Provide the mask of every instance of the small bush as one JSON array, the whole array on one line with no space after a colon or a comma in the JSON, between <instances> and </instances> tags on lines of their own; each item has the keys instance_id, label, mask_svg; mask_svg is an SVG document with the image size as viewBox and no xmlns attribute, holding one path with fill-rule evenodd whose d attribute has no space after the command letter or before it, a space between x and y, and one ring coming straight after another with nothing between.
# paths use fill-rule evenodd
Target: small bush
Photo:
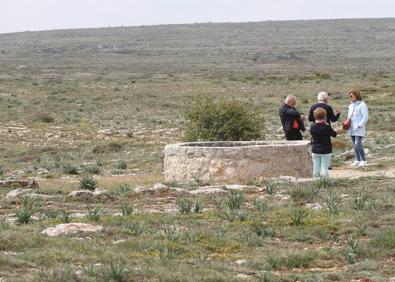
<instances>
[{"instance_id":1,"label":"small bush","mask_svg":"<svg viewBox=\"0 0 395 282\"><path fill-rule=\"evenodd\" d=\"M89 220L97 222L99 221L102 214L103 214L104 210L103 208L95 207L93 208L88 208L88 210L87 215L86 215Z\"/></svg>"},{"instance_id":2,"label":"small bush","mask_svg":"<svg viewBox=\"0 0 395 282\"><path fill-rule=\"evenodd\" d=\"M261 213L264 213L271 209L271 208L267 201L265 201L259 198L255 198L253 204L256 209Z\"/></svg>"},{"instance_id":3,"label":"small bush","mask_svg":"<svg viewBox=\"0 0 395 282\"><path fill-rule=\"evenodd\" d=\"M107 268L106 272L105 277L106 275L106 281L114 281L118 282L127 281L126 279L127 277L128 271L123 263L113 264L113 263Z\"/></svg>"},{"instance_id":4,"label":"small bush","mask_svg":"<svg viewBox=\"0 0 395 282\"><path fill-rule=\"evenodd\" d=\"M357 197L354 198L351 205L353 209L360 211L364 210L365 207L368 199L369 199L369 196L366 191L366 187L362 188L360 192L358 193Z\"/></svg>"},{"instance_id":5,"label":"small bush","mask_svg":"<svg viewBox=\"0 0 395 282\"><path fill-rule=\"evenodd\" d=\"M242 206L245 200L245 198L244 193L241 192L231 191L230 192L227 196L227 204L230 210L240 209Z\"/></svg>"},{"instance_id":6,"label":"small bush","mask_svg":"<svg viewBox=\"0 0 395 282\"><path fill-rule=\"evenodd\" d=\"M123 146L122 144L115 142L111 142L107 144L101 144L94 147L92 151L94 154L98 154L115 152L119 152L122 150Z\"/></svg>"},{"instance_id":7,"label":"small bush","mask_svg":"<svg viewBox=\"0 0 395 282\"><path fill-rule=\"evenodd\" d=\"M118 160L116 164L115 165L115 169L120 170L125 170L127 169L127 165L126 161L122 160Z\"/></svg>"},{"instance_id":8,"label":"small bush","mask_svg":"<svg viewBox=\"0 0 395 282\"><path fill-rule=\"evenodd\" d=\"M331 190L329 193L328 197L326 202L330 213L334 215L337 215L339 212L341 207L341 203L340 199L336 193L337 192L335 192Z\"/></svg>"},{"instance_id":9,"label":"small bush","mask_svg":"<svg viewBox=\"0 0 395 282\"><path fill-rule=\"evenodd\" d=\"M71 219L71 213L66 211L63 211L60 216L60 217L64 224L65 223L70 223Z\"/></svg>"},{"instance_id":10,"label":"small bush","mask_svg":"<svg viewBox=\"0 0 395 282\"><path fill-rule=\"evenodd\" d=\"M51 123L55 122L55 119L47 113L41 113L37 115L36 120L44 123Z\"/></svg>"},{"instance_id":11,"label":"small bush","mask_svg":"<svg viewBox=\"0 0 395 282\"><path fill-rule=\"evenodd\" d=\"M47 210L45 210L42 216L43 219L55 219L59 217L59 212L57 210L49 209Z\"/></svg>"},{"instance_id":12,"label":"small bush","mask_svg":"<svg viewBox=\"0 0 395 282\"><path fill-rule=\"evenodd\" d=\"M132 189L129 184L120 184L113 193L118 196L121 196L131 191L132 191Z\"/></svg>"},{"instance_id":13,"label":"small bush","mask_svg":"<svg viewBox=\"0 0 395 282\"><path fill-rule=\"evenodd\" d=\"M308 215L308 211L306 209L300 208L295 208L297 209L292 209L291 213L289 215L290 220L291 218L292 224L297 226L299 225L303 225L305 220Z\"/></svg>"},{"instance_id":14,"label":"small bush","mask_svg":"<svg viewBox=\"0 0 395 282\"><path fill-rule=\"evenodd\" d=\"M143 222L139 222L137 223L133 223L128 226L126 233L131 236L136 237L137 237L142 234L146 230L145 223Z\"/></svg>"},{"instance_id":15,"label":"small bush","mask_svg":"<svg viewBox=\"0 0 395 282\"><path fill-rule=\"evenodd\" d=\"M80 183L79 187L82 189L91 190L91 191L95 190L97 186L97 182L92 176L88 174L84 174L80 181Z\"/></svg>"},{"instance_id":16,"label":"small bush","mask_svg":"<svg viewBox=\"0 0 395 282\"><path fill-rule=\"evenodd\" d=\"M260 272L258 276L258 280L261 282L274 282L278 281L277 279L271 272L263 271L264 272Z\"/></svg>"},{"instance_id":17,"label":"small bush","mask_svg":"<svg viewBox=\"0 0 395 282\"><path fill-rule=\"evenodd\" d=\"M0 231L4 231L9 229L10 227L9 221L8 223L5 219L6 218L2 218L1 220L0 218Z\"/></svg>"},{"instance_id":18,"label":"small bush","mask_svg":"<svg viewBox=\"0 0 395 282\"><path fill-rule=\"evenodd\" d=\"M19 223L26 224L30 222L31 221L31 217L33 213L34 212L30 209L25 207L20 207L16 212L17 220Z\"/></svg>"},{"instance_id":19,"label":"small bush","mask_svg":"<svg viewBox=\"0 0 395 282\"><path fill-rule=\"evenodd\" d=\"M380 232L369 242L369 246L378 249L387 251L395 249L395 228L390 229L384 230Z\"/></svg>"},{"instance_id":20,"label":"small bush","mask_svg":"<svg viewBox=\"0 0 395 282\"><path fill-rule=\"evenodd\" d=\"M78 174L78 167L74 165L72 165L68 163L67 163L62 166L62 173L67 174L74 175Z\"/></svg>"},{"instance_id":21,"label":"small bush","mask_svg":"<svg viewBox=\"0 0 395 282\"><path fill-rule=\"evenodd\" d=\"M251 230L259 237L263 237L261 238L267 237L271 237L275 235L275 233L273 229L266 225L262 223L256 223L251 226Z\"/></svg>"},{"instance_id":22,"label":"small bush","mask_svg":"<svg viewBox=\"0 0 395 282\"><path fill-rule=\"evenodd\" d=\"M262 136L263 119L255 109L253 105L234 100L230 101L220 100L216 102L212 96L206 96L205 97L194 100L191 107L185 112L184 116L188 121L184 137L185 141L227 141L250 140L260 139Z\"/></svg>"},{"instance_id":23,"label":"small bush","mask_svg":"<svg viewBox=\"0 0 395 282\"><path fill-rule=\"evenodd\" d=\"M188 199L184 198L186 199L181 199L176 202L176 204L179 210L182 214L189 214L191 211L193 206L193 202L189 199Z\"/></svg>"},{"instance_id":24,"label":"small bush","mask_svg":"<svg viewBox=\"0 0 395 282\"><path fill-rule=\"evenodd\" d=\"M317 253L314 251L307 251L305 252L297 252L289 254L285 259L284 257L284 265L289 269L304 267L305 268L310 267L312 263L315 259L317 257Z\"/></svg>"},{"instance_id":25,"label":"small bush","mask_svg":"<svg viewBox=\"0 0 395 282\"><path fill-rule=\"evenodd\" d=\"M120 208L123 216L127 216L132 215L134 210L134 206L130 204L129 204L125 203L127 204L122 204Z\"/></svg>"},{"instance_id":26,"label":"small bush","mask_svg":"<svg viewBox=\"0 0 395 282\"><path fill-rule=\"evenodd\" d=\"M194 212L197 213L201 212L202 210L202 205L200 199L196 199L194 206Z\"/></svg>"},{"instance_id":27,"label":"small bush","mask_svg":"<svg viewBox=\"0 0 395 282\"><path fill-rule=\"evenodd\" d=\"M92 164L94 165L83 166L83 172L86 174L96 174L96 175L100 174L100 166L96 165L98 164Z\"/></svg>"}]
</instances>

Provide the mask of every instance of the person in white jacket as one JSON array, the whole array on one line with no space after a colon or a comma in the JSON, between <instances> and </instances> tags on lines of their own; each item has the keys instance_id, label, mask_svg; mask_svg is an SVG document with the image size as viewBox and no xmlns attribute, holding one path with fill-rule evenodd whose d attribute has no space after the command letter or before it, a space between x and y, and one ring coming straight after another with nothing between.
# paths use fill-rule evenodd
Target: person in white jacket
<instances>
[{"instance_id":1,"label":"person in white jacket","mask_svg":"<svg viewBox=\"0 0 395 282\"><path fill-rule=\"evenodd\" d=\"M354 149L355 161L350 165L353 166L363 167L367 166L367 163L363 146L362 141L365 136L366 126L368 119L368 108L366 104L362 101L362 97L359 91L355 90L349 90L349 96L352 102L349 106L348 113L348 118L352 117L351 118L351 125L347 132L351 137Z\"/></svg>"}]
</instances>

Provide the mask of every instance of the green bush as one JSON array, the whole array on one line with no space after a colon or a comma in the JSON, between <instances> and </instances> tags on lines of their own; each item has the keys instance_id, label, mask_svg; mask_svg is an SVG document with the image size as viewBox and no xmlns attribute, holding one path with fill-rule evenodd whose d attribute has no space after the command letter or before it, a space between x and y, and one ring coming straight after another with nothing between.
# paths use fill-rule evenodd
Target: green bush
<instances>
[{"instance_id":1,"label":"green bush","mask_svg":"<svg viewBox=\"0 0 395 282\"><path fill-rule=\"evenodd\" d=\"M244 103L236 100L228 101L221 99L217 101L211 96L205 96L205 97L194 100L190 108L183 114L188 121L185 131L184 139L189 142L194 141L229 141L254 140L262 138L263 119L253 105L248 103Z\"/></svg>"},{"instance_id":2,"label":"green bush","mask_svg":"<svg viewBox=\"0 0 395 282\"><path fill-rule=\"evenodd\" d=\"M92 191L96 189L97 185L97 181L89 174L84 174L80 180L80 183L79 188L88 190L92 190Z\"/></svg>"}]
</instances>

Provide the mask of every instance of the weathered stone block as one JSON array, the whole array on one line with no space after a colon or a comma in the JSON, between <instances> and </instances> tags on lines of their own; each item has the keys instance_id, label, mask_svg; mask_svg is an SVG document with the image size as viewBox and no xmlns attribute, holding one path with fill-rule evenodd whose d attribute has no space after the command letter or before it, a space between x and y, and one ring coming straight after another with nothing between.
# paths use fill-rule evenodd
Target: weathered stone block
<instances>
[{"instance_id":1,"label":"weathered stone block","mask_svg":"<svg viewBox=\"0 0 395 282\"><path fill-rule=\"evenodd\" d=\"M229 141L225 142L199 142L183 143L166 145L164 151L165 155L164 164L165 181L170 182L184 183L201 182L214 184L219 183L246 183L251 180L263 177L292 176L297 177L310 177L312 172L312 165L311 158L308 153L308 141Z\"/></svg>"}]
</instances>

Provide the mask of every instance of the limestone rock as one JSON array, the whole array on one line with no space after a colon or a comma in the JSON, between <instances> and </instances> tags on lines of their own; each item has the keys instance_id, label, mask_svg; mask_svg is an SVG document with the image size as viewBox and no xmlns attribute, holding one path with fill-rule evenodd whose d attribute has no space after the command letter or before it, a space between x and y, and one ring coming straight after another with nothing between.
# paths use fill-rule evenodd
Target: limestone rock
<instances>
[{"instance_id":1,"label":"limestone rock","mask_svg":"<svg viewBox=\"0 0 395 282\"><path fill-rule=\"evenodd\" d=\"M88 200L100 200L100 201L104 200L108 200L113 199L113 196L107 193L106 191L99 188L97 188L93 191L87 190L80 190L74 191L68 194L68 196L75 198L80 198Z\"/></svg>"},{"instance_id":2,"label":"limestone rock","mask_svg":"<svg viewBox=\"0 0 395 282\"><path fill-rule=\"evenodd\" d=\"M220 194L227 193L227 192L224 188L224 186L203 186L205 187L200 187L194 190L189 191L190 194Z\"/></svg>"},{"instance_id":3,"label":"limestone rock","mask_svg":"<svg viewBox=\"0 0 395 282\"><path fill-rule=\"evenodd\" d=\"M32 191L32 189L15 189L17 190L13 190L8 193L7 193L6 197L7 199L12 201L18 199L20 198L18 197L24 196Z\"/></svg>"},{"instance_id":4,"label":"limestone rock","mask_svg":"<svg viewBox=\"0 0 395 282\"><path fill-rule=\"evenodd\" d=\"M60 196L53 195L49 195L34 193L32 193L32 189L15 189L17 190L13 190L8 193L7 192L6 198L11 201L15 201L19 200L22 197L28 197L34 199L48 199L59 198Z\"/></svg>"},{"instance_id":5,"label":"limestone rock","mask_svg":"<svg viewBox=\"0 0 395 282\"><path fill-rule=\"evenodd\" d=\"M0 188L27 188L34 189L39 188L39 186L37 182L33 179L27 179L25 180L0 180Z\"/></svg>"},{"instance_id":6,"label":"limestone rock","mask_svg":"<svg viewBox=\"0 0 395 282\"><path fill-rule=\"evenodd\" d=\"M52 237L63 235L71 234L79 232L101 232L105 230L102 226L83 223L68 223L66 224L60 224L54 227L50 227L42 231L42 234Z\"/></svg>"}]
</instances>

